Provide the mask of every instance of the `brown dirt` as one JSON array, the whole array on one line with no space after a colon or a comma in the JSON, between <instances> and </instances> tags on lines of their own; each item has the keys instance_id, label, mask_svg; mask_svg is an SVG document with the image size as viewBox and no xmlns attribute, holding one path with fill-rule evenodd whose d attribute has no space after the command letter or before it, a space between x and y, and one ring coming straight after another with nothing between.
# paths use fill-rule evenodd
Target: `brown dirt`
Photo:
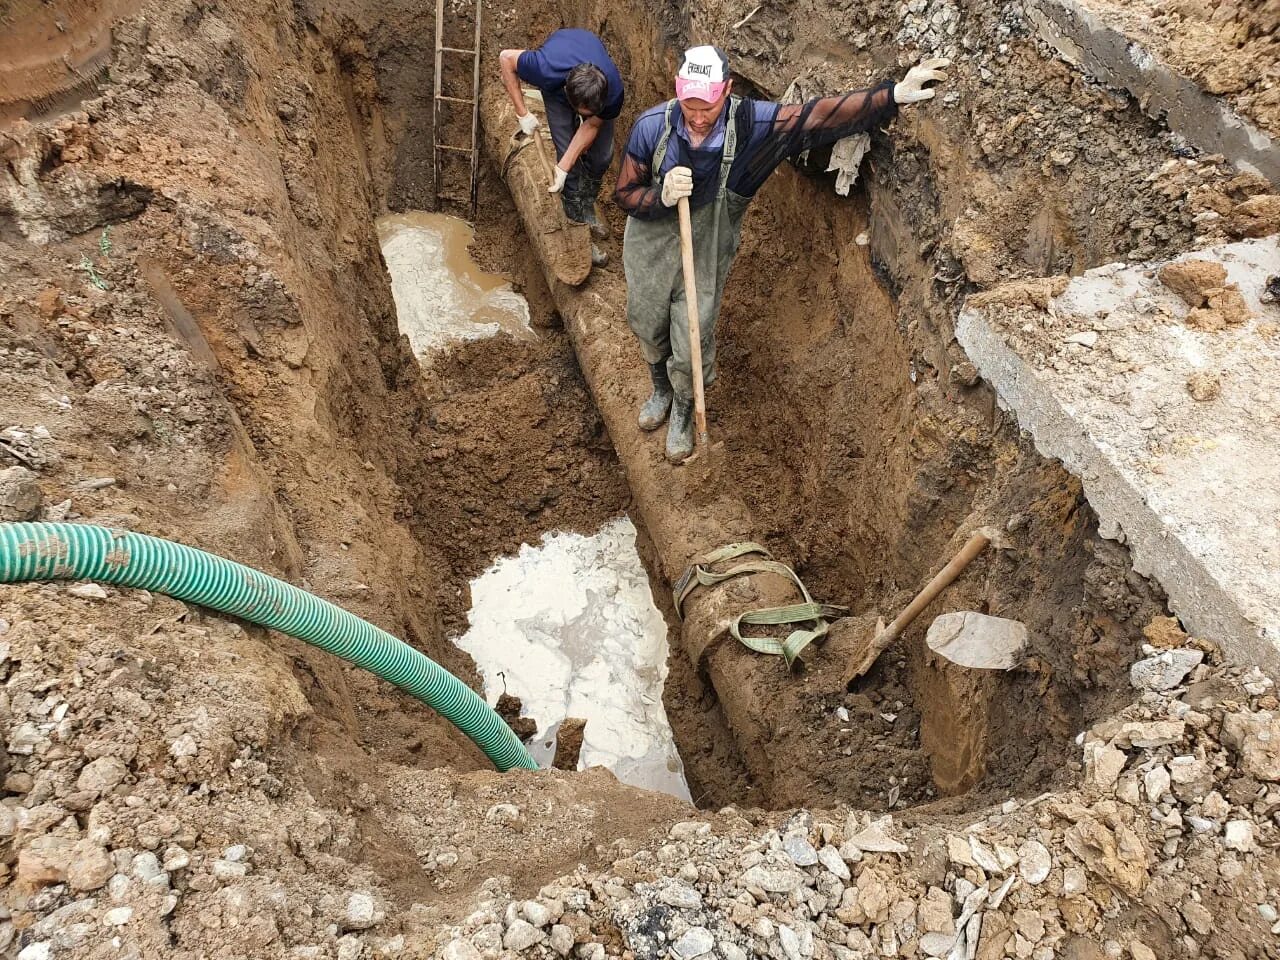
<instances>
[{"instance_id":1,"label":"brown dirt","mask_svg":"<svg viewBox=\"0 0 1280 960\"><path fill-rule=\"evenodd\" d=\"M591 397L515 209L491 165L483 171L477 254L525 289L541 336L535 344L493 340L460 347L424 374L398 333L372 219L389 205L431 206L430 31L422 4L336 0L288 6L158 0L115 9L111 76L77 111L12 123L0 135L0 395L0 467L17 460L37 471L48 513L168 536L263 568L343 604L474 680L472 663L448 641L465 623L468 580L497 556L552 529L590 530L626 509L635 511L660 604L685 559L699 549L750 534L792 561L818 598L889 614L936 569L958 530L978 519L999 521L1011 545L976 562L945 603L1025 620L1036 640L1025 671L974 679L929 658L917 625L854 692L837 688L839 635L796 677L723 648L764 731L755 747L782 772L767 783L753 777L715 692L674 642L667 701L696 799L701 805L914 807L918 823L1076 780L1075 733L1130 698L1124 672L1161 602L1119 546L1100 539L1078 484L1022 441L950 339L950 318L961 294L1008 278L1073 272L1109 259L1179 250L1200 235L1206 209L1246 230L1268 212L1263 191L1209 160L1174 164L1165 135L1133 108L1040 55L992 3L967 4L978 53L956 73L963 106L905 117L875 147L866 193L836 202L826 181L784 168L754 205L726 302L712 428L733 467L704 484L663 464L658 438L605 429L601 410L626 424L643 389L643 372L623 328L596 330L589 345L606 387ZM124 857L176 843L195 855L192 874L174 873L180 904L163 920L157 891L139 892L150 913L125 934L140 955L277 956L296 946L326 945L352 887L375 889L394 915L386 930L425 954L498 875L523 896L581 863L604 872L690 813L670 799L623 788L605 773L496 776L453 728L389 686L294 642L133 591L85 601L52 586L22 586L1 593L9 732L68 706L46 750L9 755L5 805L32 817L13 847L44 837L92 840ZM746 82L778 94L798 66L819 89L860 81L887 66L863 49L892 49L896 5L872 3L861 14L876 43L859 42L846 14L824 4L765 4L740 32L726 29L747 12L715 1L691 24L680 7L584 5L572 19L601 29L633 85L623 125L666 91L672 47L693 33L724 35ZM550 3L494 12L485 57L562 21ZM54 883L35 896L11 883L4 903L20 931L80 896ZM610 206L612 263L584 288L600 319L621 300L621 214ZM80 797L76 780L88 760L110 754L127 767L123 789L102 798ZM252 846L253 871L243 887L218 887L212 863L234 842ZM171 749L189 734L198 752Z\"/></svg>"}]
</instances>

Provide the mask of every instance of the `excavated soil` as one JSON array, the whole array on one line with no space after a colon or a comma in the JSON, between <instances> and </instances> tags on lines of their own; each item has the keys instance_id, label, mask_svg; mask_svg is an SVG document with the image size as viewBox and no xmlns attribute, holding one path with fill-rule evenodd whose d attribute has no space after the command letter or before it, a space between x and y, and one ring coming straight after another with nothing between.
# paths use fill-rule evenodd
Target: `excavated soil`
<instances>
[{"instance_id":1,"label":"excavated soil","mask_svg":"<svg viewBox=\"0 0 1280 960\"><path fill-rule=\"evenodd\" d=\"M138 956L425 956L464 926L470 938L448 956L496 955L522 921L503 906L571 873L551 894L585 960L688 934L667 922L688 900L629 885L677 870L726 916L780 892L758 876L727 892L714 885L736 870L753 870L798 829L910 899L977 869L938 837L973 820L1071 852L1114 889L1066 922L1078 939L1136 929L1165 955L1191 951L1161 916L1186 900L1168 875L1141 908L1127 863L1155 872L1182 814L1049 804L1079 835L1065 842L1035 805L1045 792L1117 787L1080 762L1077 734L1150 752L1180 741L1116 736L1118 710L1137 723L1188 712L1128 687L1128 669L1163 606L1158 589L1133 573L1123 547L1101 539L1077 481L1036 454L954 344L949 323L962 296L1001 281L1171 253L1231 230L1239 205L1270 190L1213 158L1186 156L1133 104L1042 55L1013 11L977 0L919 22L873 1L858 21L824 3L714 3L692 14L681 5L487 7L483 63L567 21L599 29L631 84L621 128L665 92L674 50L691 37L721 36L745 85L778 97L793 80L822 93L898 70L890 51L968 49L945 96L876 137L863 184L846 200L812 169L783 168L753 206L725 303L710 425L731 467L716 476L759 522L755 537L791 562L817 598L891 617L945 560L957 530L997 522L1003 536L947 595L946 605L1024 620L1034 640L1024 667L977 677L930 656L919 624L851 691L836 682L839 631L804 672L767 674L752 691L763 735L792 762L767 785L752 779L709 681L683 655L661 552L641 528L640 546L673 638L666 703L697 806L722 812L702 818L672 799L622 787L604 771L497 775L458 732L408 696L303 644L137 590L73 596L64 585L25 585L0 592L6 738L0 951L22 956L115 956L114 934ZM316 0L263 11L256 3L155 0L138 4L14 5L0 16L40 32L39 57L65 72L20 74L11 46L0 47L0 243L0 466L30 469L43 506L27 516L122 526L208 549L293 581L394 632L476 686L475 666L449 640L465 629L469 581L496 558L555 529L591 532L644 496L613 451L658 439L608 436L598 409L630 398L590 395L495 157L482 158L474 255L526 295L539 339L472 341L421 367L398 332L373 220L388 209L431 209L431 14L419 3ZM1271 830L1270 772L1258 758L1246 777L1206 731L1242 702L1259 717L1276 704L1259 678L1241 696L1206 666L1221 690L1195 701L1186 756L1213 758L1236 814ZM879 868L883 849L842 847L871 825L861 811L893 811L918 831L911 869ZM906 921L893 900L846 903L825 878L804 910L857 926ZM608 204L611 264L589 280L592 294L621 302L621 213ZM1257 955L1253 915L1224 920L1223 956ZM1206 882L1204 898L1244 898L1239 872ZM1250 905L1270 902L1273 869L1248 878ZM795 958L751 916L759 952ZM50 39L47 13L66 9L67 37ZM1218 817L1202 790L1189 817ZM713 824L733 849L705 852ZM1187 925L1203 938L1201 913L1181 907ZM450 29L466 21L466 4L449 7Z\"/></svg>"}]
</instances>

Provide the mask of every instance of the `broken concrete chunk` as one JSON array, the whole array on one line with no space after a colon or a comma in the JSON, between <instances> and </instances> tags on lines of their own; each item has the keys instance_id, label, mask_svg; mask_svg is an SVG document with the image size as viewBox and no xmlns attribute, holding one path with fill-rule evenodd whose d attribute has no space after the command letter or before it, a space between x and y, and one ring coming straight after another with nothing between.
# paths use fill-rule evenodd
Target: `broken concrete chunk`
<instances>
[{"instance_id":1,"label":"broken concrete chunk","mask_svg":"<svg viewBox=\"0 0 1280 960\"><path fill-rule=\"evenodd\" d=\"M1140 690L1164 691L1172 689L1182 683L1188 673L1203 661L1205 655L1201 650L1187 649L1165 650L1157 655L1134 663L1130 669L1130 681L1132 686Z\"/></svg>"}]
</instances>

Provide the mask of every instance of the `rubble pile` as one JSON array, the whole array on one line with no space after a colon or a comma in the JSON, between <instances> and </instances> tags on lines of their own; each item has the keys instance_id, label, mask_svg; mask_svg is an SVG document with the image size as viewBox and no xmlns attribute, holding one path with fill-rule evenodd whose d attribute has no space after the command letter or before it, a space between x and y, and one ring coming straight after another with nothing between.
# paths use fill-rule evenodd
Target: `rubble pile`
<instances>
[{"instance_id":1,"label":"rubble pile","mask_svg":"<svg viewBox=\"0 0 1280 960\"><path fill-rule=\"evenodd\" d=\"M1130 674L1139 698L1130 707L1081 734L1083 780L1076 791L1009 800L976 819L932 821L921 807L901 822L856 811L840 816L800 810L763 832L733 809L722 810L714 822L689 821L673 825L664 844L632 853L604 874L580 869L525 901L508 896L500 879L487 884L474 910L439 946L447 960L488 960L513 954L600 960L606 956L791 960L931 957L953 960L1223 956L1234 938L1261 945L1280 933L1277 864L1269 852L1280 837L1280 706L1270 681L1255 669L1241 675L1206 662L1204 649L1189 643L1171 650L1149 646Z\"/></svg>"}]
</instances>

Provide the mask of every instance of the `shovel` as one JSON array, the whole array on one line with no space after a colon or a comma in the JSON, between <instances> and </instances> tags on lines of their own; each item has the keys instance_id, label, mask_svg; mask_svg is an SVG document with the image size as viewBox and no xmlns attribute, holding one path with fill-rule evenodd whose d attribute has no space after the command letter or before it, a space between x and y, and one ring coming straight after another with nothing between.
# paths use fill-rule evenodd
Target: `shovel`
<instances>
[{"instance_id":1,"label":"shovel","mask_svg":"<svg viewBox=\"0 0 1280 960\"><path fill-rule=\"evenodd\" d=\"M709 454L710 448L706 420L699 313L696 284L696 274L693 250L690 209L688 197L681 197L678 202L678 209L683 276L685 291L691 369L694 393L695 437L695 451L683 462L687 464L698 458L700 454Z\"/></svg>"},{"instance_id":2,"label":"shovel","mask_svg":"<svg viewBox=\"0 0 1280 960\"><path fill-rule=\"evenodd\" d=\"M997 531L990 527L983 527L973 533L962 548L886 628L878 618L875 631L866 630L855 641L849 665L842 677L845 688L870 670L878 658L907 628L960 574L997 536Z\"/></svg>"}]
</instances>

